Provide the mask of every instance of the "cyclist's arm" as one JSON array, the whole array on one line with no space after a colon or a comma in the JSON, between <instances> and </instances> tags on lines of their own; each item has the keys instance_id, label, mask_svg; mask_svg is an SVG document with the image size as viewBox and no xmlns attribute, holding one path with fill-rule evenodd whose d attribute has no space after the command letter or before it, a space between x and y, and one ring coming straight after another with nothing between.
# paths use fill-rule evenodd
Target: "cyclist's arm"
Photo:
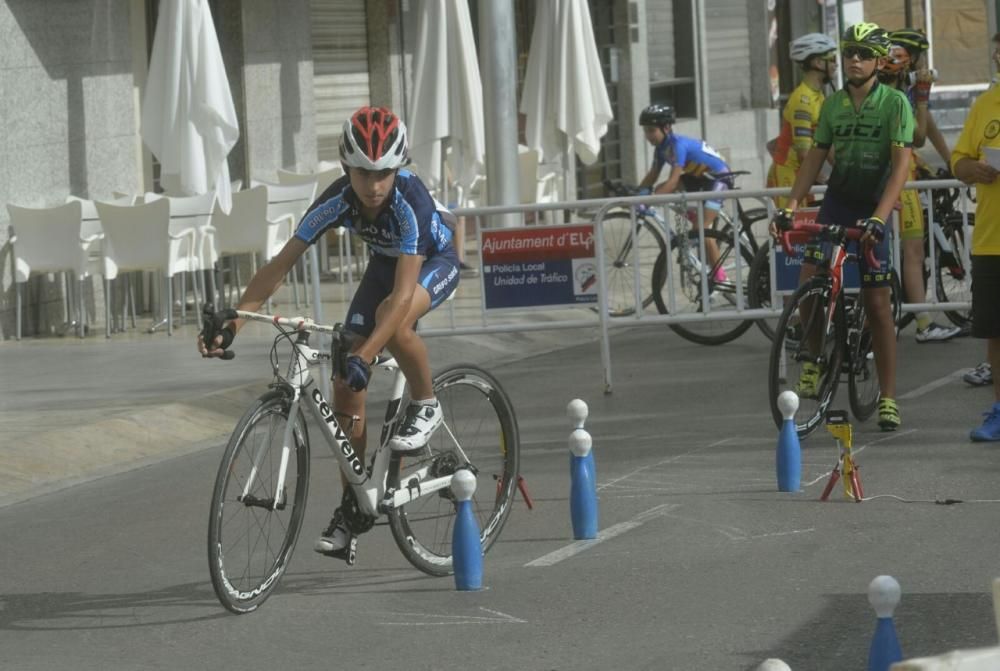
<instances>
[{"instance_id":1,"label":"cyclist's arm","mask_svg":"<svg viewBox=\"0 0 1000 671\"><path fill-rule=\"evenodd\" d=\"M385 300L385 307L372 333L355 353L366 361L372 361L385 346L397 331L410 310L418 283L419 275L424 259L422 255L401 254L397 260L394 278L393 290Z\"/></svg>"},{"instance_id":2,"label":"cyclist's arm","mask_svg":"<svg viewBox=\"0 0 1000 671\"><path fill-rule=\"evenodd\" d=\"M660 194L666 194L673 193L678 187L681 177L683 174L683 168L675 165L672 168L668 179L656 186L653 193Z\"/></svg>"},{"instance_id":3,"label":"cyclist's arm","mask_svg":"<svg viewBox=\"0 0 1000 671\"><path fill-rule=\"evenodd\" d=\"M643 179L639 184L639 188L652 188L653 185L662 168L657 166L654 162L654 164Z\"/></svg>"},{"instance_id":4,"label":"cyclist's arm","mask_svg":"<svg viewBox=\"0 0 1000 671\"><path fill-rule=\"evenodd\" d=\"M293 237L284 246L269 262L260 268L248 284L236 309L256 312L280 287L296 262L308 248L308 244L299 238ZM244 320L238 319L233 322L234 327L237 332L243 327Z\"/></svg>"},{"instance_id":5,"label":"cyclist's arm","mask_svg":"<svg viewBox=\"0 0 1000 671\"><path fill-rule=\"evenodd\" d=\"M943 135L937 126L933 116L929 116L928 121L927 136L933 146L938 153L939 156L947 166L950 161L950 150Z\"/></svg>"},{"instance_id":6,"label":"cyclist's arm","mask_svg":"<svg viewBox=\"0 0 1000 671\"><path fill-rule=\"evenodd\" d=\"M805 198L817 177L829 152L829 148L814 145L807 153L799 169L786 207L793 211L797 208L799 201Z\"/></svg>"},{"instance_id":7,"label":"cyclist's arm","mask_svg":"<svg viewBox=\"0 0 1000 671\"><path fill-rule=\"evenodd\" d=\"M914 114L913 146L919 148L923 147L928 136L930 124L930 114L927 102L916 103Z\"/></svg>"},{"instance_id":8,"label":"cyclist's arm","mask_svg":"<svg viewBox=\"0 0 1000 671\"><path fill-rule=\"evenodd\" d=\"M912 149L908 146L903 146L894 144L891 151L892 170L877 206L872 215L887 223L899 198L904 186L909 176L911 155Z\"/></svg>"}]
</instances>

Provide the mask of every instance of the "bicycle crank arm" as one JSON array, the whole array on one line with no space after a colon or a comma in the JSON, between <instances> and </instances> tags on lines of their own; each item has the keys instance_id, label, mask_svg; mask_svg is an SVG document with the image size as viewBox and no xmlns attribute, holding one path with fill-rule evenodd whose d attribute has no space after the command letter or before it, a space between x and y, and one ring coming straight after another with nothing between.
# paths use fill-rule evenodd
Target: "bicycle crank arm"
<instances>
[{"instance_id":1,"label":"bicycle crank arm","mask_svg":"<svg viewBox=\"0 0 1000 671\"><path fill-rule=\"evenodd\" d=\"M399 489L388 490L379 507L380 512L386 513L391 510L405 505L419 498L449 487L452 481L452 475L435 478L423 482L414 479L402 484Z\"/></svg>"}]
</instances>

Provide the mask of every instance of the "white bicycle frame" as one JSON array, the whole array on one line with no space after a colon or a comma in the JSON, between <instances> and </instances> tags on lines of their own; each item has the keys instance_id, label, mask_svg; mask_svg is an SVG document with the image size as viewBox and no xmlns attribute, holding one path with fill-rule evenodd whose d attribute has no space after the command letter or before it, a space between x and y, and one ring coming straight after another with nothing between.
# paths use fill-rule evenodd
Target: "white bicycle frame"
<instances>
[{"instance_id":1,"label":"white bicycle frame","mask_svg":"<svg viewBox=\"0 0 1000 671\"><path fill-rule=\"evenodd\" d=\"M407 473L406 481L399 489L386 486L386 481L391 454L388 442L400 407L406 379L393 358L376 361L375 368L394 373L391 393L379 445L366 468L339 424L332 407L313 380L309 367L332 356L299 342L294 342L294 355L297 359L289 384L293 394L283 435L277 490L274 494L273 510L284 501L285 477L293 439L294 426L303 398L321 430L324 438L338 462L341 471L355 493L359 508L368 515L376 517L424 496L434 493L451 485L453 475L428 479L430 465L424 465ZM291 328L294 332L337 333L336 327L318 324L305 317L285 318L237 310L238 317L245 320L266 322ZM263 450L254 455L253 466L243 492L245 498L252 489ZM453 444L463 460L467 459L445 423L441 427L451 436Z\"/></svg>"}]
</instances>

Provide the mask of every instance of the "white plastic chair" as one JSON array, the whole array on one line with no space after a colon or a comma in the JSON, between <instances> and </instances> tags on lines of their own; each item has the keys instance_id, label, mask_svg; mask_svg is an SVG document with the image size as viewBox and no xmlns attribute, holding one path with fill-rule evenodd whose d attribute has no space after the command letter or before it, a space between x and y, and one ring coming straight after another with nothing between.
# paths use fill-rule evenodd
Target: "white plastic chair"
<instances>
[{"instance_id":1,"label":"white plastic chair","mask_svg":"<svg viewBox=\"0 0 1000 671\"><path fill-rule=\"evenodd\" d=\"M559 202L559 177L557 172L553 171L543 172L539 162L540 158L538 152L523 145L519 145L519 151L520 199L522 204L538 204ZM554 211L544 211L544 216L547 223L555 223Z\"/></svg>"},{"instance_id":2,"label":"white plastic chair","mask_svg":"<svg viewBox=\"0 0 1000 671\"><path fill-rule=\"evenodd\" d=\"M16 284L16 338L20 341L22 334L22 318L23 286L32 274L43 272L71 272L77 280L78 335L83 338L83 280L88 274L88 246L95 238L83 236L81 229L82 206L77 202L71 202L51 208L25 208L8 204L7 208L13 233L10 242L12 247L14 264L14 280ZM70 295L68 291L65 312L66 322L70 322Z\"/></svg>"},{"instance_id":3,"label":"white plastic chair","mask_svg":"<svg viewBox=\"0 0 1000 671\"><path fill-rule=\"evenodd\" d=\"M103 270L105 285L106 337L111 336L110 301L110 283L120 272L151 271L162 273L166 279L165 316L168 334L172 334L172 278L177 274L193 270L196 266L196 230L189 226L175 232L171 230L170 205L168 200L161 198L147 203L128 206L99 202L95 203L104 233L104 242L109 244L102 244Z\"/></svg>"},{"instance_id":4,"label":"white plastic chair","mask_svg":"<svg viewBox=\"0 0 1000 671\"><path fill-rule=\"evenodd\" d=\"M267 213L267 186L259 185L250 189L233 194L233 205L229 214L222 212L217 203L212 220L218 253L221 258L242 254L260 254L263 263L269 262L290 239L295 223L290 213L276 220L269 220ZM238 264L233 265L237 288L241 285L238 273Z\"/></svg>"},{"instance_id":5,"label":"white plastic chair","mask_svg":"<svg viewBox=\"0 0 1000 671\"><path fill-rule=\"evenodd\" d=\"M192 229L195 235L195 243L189 270L194 271L209 271L207 288L203 276L200 286L202 300L208 301L209 296L213 297L211 301L214 305L215 288L214 269L219 256L214 237L215 230L212 224L212 216L217 201L215 192L193 196L169 196L148 192L144 197L146 203L165 198L169 202L170 216L170 232L175 235L181 235ZM186 318L186 291L182 276L181 297L181 310L182 320ZM199 283L195 280L194 287L197 306L202 302L198 299ZM154 330L160 325L156 324L150 330Z\"/></svg>"},{"instance_id":6,"label":"white plastic chair","mask_svg":"<svg viewBox=\"0 0 1000 671\"><path fill-rule=\"evenodd\" d=\"M276 222L285 218L290 218L287 241L293 235L296 226L315 199L317 183L313 181L295 185L282 185L252 180L251 187L263 185L267 191L267 219L272 222ZM297 309L300 305L297 270L293 266L292 273L293 298ZM309 264L303 264L303 275L302 280L305 305L309 304L308 293L305 289L305 269Z\"/></svg>"}]
</instances>

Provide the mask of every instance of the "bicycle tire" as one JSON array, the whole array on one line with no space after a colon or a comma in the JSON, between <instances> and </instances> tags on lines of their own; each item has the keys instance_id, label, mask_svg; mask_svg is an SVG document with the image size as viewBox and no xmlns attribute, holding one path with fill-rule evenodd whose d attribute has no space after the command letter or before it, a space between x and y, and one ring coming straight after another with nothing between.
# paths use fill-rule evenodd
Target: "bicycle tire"
<instances>
[{"instance_id":1,"label":"bicycle tire","mask_svg":"<svg viewBox=\"0 0 1000 671\"><path fill-rule=\"evenodd\" d=\"M824 361L824 369L815 399L800 397L799 407L794 418L798 437L805 438L820 425L835 395L839 380L846 336L843 315L843 300L839 298L833 322L833 333L822 333L820 353L814 356L807 351L804 335L816 324L824 326L830 288L829 277L815 276L799 287L786 305L778 322L771 348L768 370L768 394L771 411L776 427L781 428L783 418L777 404L778 396L785 390L795 390L801 371L797 365L810 358L821 357ZM807 313L804 308L800 313L800 305L808 298L814 299ZM782 360L786 365L786 373L782 376Z\"/></svg>"},{"instance_id":2,"label":"bicycle tire","mask_svg":"<svg viewBox=\"0 0 1000 671\"><path fill-rule=\"evenodd\" d=\"M636 215L636 236L632 235L631 213L627 211L611 211L604 217L602 230L605 264L605 286L609 316L629 316L635 312L635 275L633 241L638 240L639 287L650 286L650 292L642 297L642 308L651 305L660 287L655 284L655 277L652 272L655 260L667 248L660 225L640 214Z\"/></svg>"},{"instance_id":3,"label":"bicycle tire","mask_svg":"<svg viewBox=\"0 0 1000 671\"><path fill-rule=\"evenodd\" d=\"M757 248L750 270L747 285L748 306L753 309L771 308L770 241L766 241ZM769 340L773 341L778 318L760 318L754 322L763 335Z\"/></svg>"},{"instance_id":4,"label":"bicycle tire","mask_svg":"<svg viewBox=\"0 0 1000 671\"><path fill-rule=\"evenodd\" d=\"M942 302L957 301L971 302L971 268L965 266L964 260L967 255L968 247L961 215L953 214L946 219L944 227L947 232L948 239L953 251L949 254L936 247L936 266L937 270L936 287L937 299ZM971 325L971 310L951 310L943 313L955 326L964 327ZM970 223L974 226L974 214L968 214Z\"/></svg>"},{"instance_id":5,"label":"bicycle tire","mask_svg":"<svg viewBox=\"0 0 1000 671\"><path fill-rule=\"evenodd\" d=\"M301 528L308 491L309 465L309 442L307 426L300 410L294 429L295 455L289 457L287 469L285 504L276 510L267 500L273 501L281 455L281 445L290 407L290 391L276 389L263 394L241 418L228 441L213 488L208 533L208 561L213 588L221 604L232 613L243 614L256 610L274 591L287 567ZM245 490L253 497L251 504L243 494Z\"/></svg>"},{"instance_id":6,"label":"bicycle tire","mask_svg":"<svg viewBox=\"0 0 1000 671\"><path fill-rule=\"evenodd\" d=\"M687 340L701 345L719 345L732 341L747 331L753 324L755 320L746 320L691 322L669 324L670 328ZM678 313L702 311L700 275L691 265L679 258L681 248L676 236L671 241L671 254L678 250L678 258L674 265L674 270L681 269L680 273L674 273L680 278L677 293ZM716 283L710 279L709 287L734 305L736 298L736 267L734 261L732 238L725 236L721 231L705 230L705 238L716 240L720 253L720 263L709 270L722 266L730 279L722 283ZM653 294L659 314L668 314L668 298L664 293L668 271L665 251L657 259L654 268L654 285L661 287ZM740 281L745 289L747 277L753 261L753 254L747 246L741 245L742 264ZM689 245L698 245L698 231L689 231Z\"/></svg>"},{"instance_id":7,"label":"bicycle tire","mask_svg":"<svg viewBox=\"0 0 1000 671\"><path fill-rule=\"evenodd\" d=\"M393 455L389 463L388 480L389 486L400 487L407 480L406 469L430 466L433 476L450 475L460 468L469 468L477 477L477 487L472 499L472 506L480 531L480 540L484 554L492 547L509 516L518 482L520 450L518 426L510 399L493 376L475 365L459 364L442 371L434 379L434 390L446 418L432 437L427 449L416 456ZM429 575L444 576L453 573L451 549L453 525L456 513L456 502L450 489L444 489L434 494L422 497L389 512L389 525L397 546L412 565Z\"/></svg>"},{"instance_id":8,"label":"bicycle tire","mask_svg":"<svg viewBox=\"0 0 1000 671\"><path fill-rule=\"evenodd\" d=\"M858 421L866 421L875 413L880 397L880 386L872 348L872 336L870 328L866 323L868 317L860 296L855 305L849 310L845 310L848 320L847 331L850 335L848 341L849 346L846 361L848 368L848 381L849 403L852 413ZM852 333L856 329L856 336Z\"/></svg>"}]
</instances>

